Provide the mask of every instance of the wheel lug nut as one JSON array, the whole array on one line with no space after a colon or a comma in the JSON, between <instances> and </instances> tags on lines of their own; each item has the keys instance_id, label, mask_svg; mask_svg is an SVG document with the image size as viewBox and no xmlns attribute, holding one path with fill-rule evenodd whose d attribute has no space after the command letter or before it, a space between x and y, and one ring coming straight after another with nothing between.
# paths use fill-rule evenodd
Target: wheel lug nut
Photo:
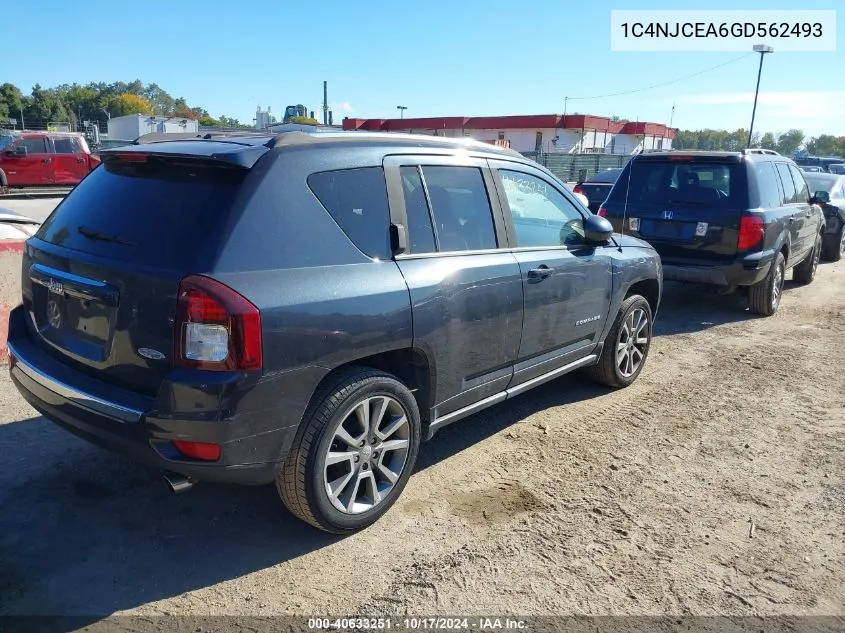
<instances>
[{"instance_id":1,"label":"wheel lug nut","mask_svg":"<svg viewBox=\"0 0 845 633\"><path fill-rule=\"evenodd\" d=\"M365 462L362 467L364 470L368 470L369 464L366 462Z\"/></svg>"},{"instance_id":2,"label":"wheel lug nut","mask_svg":"<svg viewBox=\"0 0 845 633\"><path fill-rule=\"evenodd\" d=\"M359 458L360 459L358 455L355 455L354 458L354 462L359 462Z\"/></svg>"},{"instance_id":3,"label":"wheel lug nut","mask_svg":"<svg viewBox=\"0 0 845 633\"><path fill-rule=\"evenodd\" d=\"M365 441L361 441L359 444L360 447L363 447L365 445Z\"/></svg>"}]
</instances>

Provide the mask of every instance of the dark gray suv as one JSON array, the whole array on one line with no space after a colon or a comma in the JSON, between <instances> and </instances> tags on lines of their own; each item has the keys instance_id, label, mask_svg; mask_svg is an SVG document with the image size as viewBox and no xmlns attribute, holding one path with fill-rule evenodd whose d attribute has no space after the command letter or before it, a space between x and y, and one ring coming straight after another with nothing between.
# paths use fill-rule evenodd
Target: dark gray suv
<instances>
[{"instance_id":1,"label":"dark gray suv","mask_svg":"<svg viewBox=\"0 0 845 633\"><path fill-rule=\"evenodd\" d=\"M480 143L414 135L288 132L275 137L251 135L144 143L101 153L103 162L61 203L26 246L22 269L23 303L10 316L9 350L11 378L28 402L52 421L91 441L163 469L173 490L189 489L199 479L252 484L274 483L293 514L324 530L342 534L371 524L392 505L410 477L421 441L444 426L580 367L606 385L623 388L635 380L645 364L662 287L660 260L653 249L638 239L613 235L608 221L585 210L555 176L514 152Z\"/></svg>"}]
</instances>

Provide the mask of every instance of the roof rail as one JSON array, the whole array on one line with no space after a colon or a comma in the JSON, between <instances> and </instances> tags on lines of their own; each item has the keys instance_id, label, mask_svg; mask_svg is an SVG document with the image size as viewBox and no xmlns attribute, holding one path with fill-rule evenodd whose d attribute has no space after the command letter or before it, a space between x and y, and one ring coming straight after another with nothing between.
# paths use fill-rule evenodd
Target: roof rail
<instances>
[{"instance_id":1,"label":"roof rail","mask_svg":"<svg viewBox=\"0 0 845 633\"><path fill-rule=\"evenodd\" d=\"M742 150L742 153L746 155L749 154L755 154L776 155L780 155L779 153L773 150L760 148L747 148Z\"/></svg>"}]
</instances>

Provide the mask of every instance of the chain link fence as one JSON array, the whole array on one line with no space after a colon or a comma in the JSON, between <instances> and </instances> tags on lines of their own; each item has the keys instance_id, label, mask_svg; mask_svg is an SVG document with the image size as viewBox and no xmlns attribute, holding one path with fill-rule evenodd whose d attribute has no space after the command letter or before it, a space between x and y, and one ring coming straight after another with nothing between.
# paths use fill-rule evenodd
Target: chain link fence
<instances>
[{"instance_id":1,"label":"chain link fence","mask_svg":"<svg viewBox=\"0 0 845 633\"><path fill-rule=\"evenodd\" d=\"M592 175L609 168L619 168L624 167L633 155L611 154L571 154L527 152L522 152L523 156L532 159L545 167L559 178L565 182L577 182L585 180Z\"/></svg>"}]
</instances>

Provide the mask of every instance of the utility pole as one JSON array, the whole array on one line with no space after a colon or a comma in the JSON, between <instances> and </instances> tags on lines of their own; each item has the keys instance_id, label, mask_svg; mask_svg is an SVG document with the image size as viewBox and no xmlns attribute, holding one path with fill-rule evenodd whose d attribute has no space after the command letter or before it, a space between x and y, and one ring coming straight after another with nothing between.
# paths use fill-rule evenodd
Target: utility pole
<instances>
[{"instance_id":1,"label":"utility pole","mask_svg":"<svg viewBox=\"0 0 845 633\"><path fill-rule=\"evenodd\" d=\"M760 58L757 81L755 92L754 102L751 121L748 138L747 147L750 148L751 144L757 103L764 56L768 53L772 53L775 49L773 47L765 45L753 45L753 51L760 53Z\"/></svg>"},{"instance_id":2,"label":"utility pole","mask_svg":"<svg viewBox=\"0 0 845 633\"><path fill-rule=\"evenodd\" d=\"M672 107L671 111L670 122L669 128L671 129L672 127L675 110L675 104L674 101Z\"/></svg>"},{"instance_id":3,"label":"utility pole","mask_svg":"<svg viewBox=\"0 0 845 633\"><path fill-rule=\"evenodd\" d=\"M400 112L400 119L403 119L404 117L404 112L407 108L408 110L407 106L398 105L397 108Z\"/></svg>"},{"instance_id":4,"label":"utility pole","mask_svg":"<svg viewBox=\"0 0 845 633\"><path fill-rule=\"evenodd\" d=\"M328 124L328 113L327 90L327 81L323 81L323 90L324 94L323 103L323 124L326 125Z\"/></svg>"}]
</instances>

